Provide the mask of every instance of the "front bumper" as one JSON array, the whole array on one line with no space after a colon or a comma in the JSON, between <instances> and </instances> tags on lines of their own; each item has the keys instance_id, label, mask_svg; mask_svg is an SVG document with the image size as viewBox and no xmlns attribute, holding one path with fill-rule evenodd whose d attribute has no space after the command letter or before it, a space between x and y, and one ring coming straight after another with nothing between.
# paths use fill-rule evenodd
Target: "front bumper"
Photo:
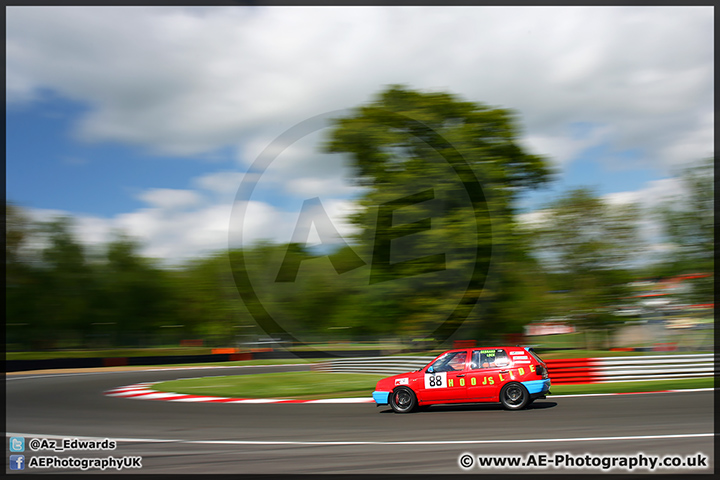
<instances>
[{"instance_id":1,"label":"front bumper","mask_svg":"<svg viewBox=\"0 0 720 480\"><path fill-rule=\"evenodd\" d=\"M391 392L381 391L374 391L373 394L373 398L377 405L386 405L390 402L388 400Z\"/></svg>"}]
</instances>

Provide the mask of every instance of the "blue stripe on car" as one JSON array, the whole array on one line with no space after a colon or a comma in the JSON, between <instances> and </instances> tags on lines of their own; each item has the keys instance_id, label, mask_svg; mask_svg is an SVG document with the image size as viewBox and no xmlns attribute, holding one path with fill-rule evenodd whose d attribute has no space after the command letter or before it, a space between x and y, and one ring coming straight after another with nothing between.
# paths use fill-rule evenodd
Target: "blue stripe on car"
<instances>
[{"instance_id":1,"label":"blue stripe on car","mask_svg":"<svg viewBox=\"0 0 720 480\"><path fill-rule=\"evenodd\" d=\"M549 391L550 385L550 379L545 379L543 380L539 380L527 381L521 382L526 388L530 394L541 393L545 393Z\"/></svg>"},{"instance_id":2,"label":"blue stripe on car","mask_svg":"<svg viewBox=\"0 0 720 480\"><path fill-rule=\"evenodd\" d=\"M378 391L374 391L373 394L373 398L378 405L384 405L389 403L388 400L391 392Z\"/></svg>"}]
</instances>

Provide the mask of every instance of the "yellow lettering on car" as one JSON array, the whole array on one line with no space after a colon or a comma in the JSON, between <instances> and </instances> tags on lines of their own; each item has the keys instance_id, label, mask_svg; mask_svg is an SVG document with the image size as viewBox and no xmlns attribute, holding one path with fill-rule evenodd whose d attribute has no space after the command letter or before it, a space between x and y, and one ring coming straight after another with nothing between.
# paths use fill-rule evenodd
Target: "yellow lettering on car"
<instances>
[{"instance_id":1,"label":"yellow lettering on car","mask_svg":"<svg viewBox=\"0 0 720 480\"><path fill-rule=\"evenodd\" d=\"M449 387L453 387L453 379L449 379L448 381L448 385Z\"/></svg>"},{"instance_id":2,"label":"yellow lettering on car","mask_svg":"<svg viewBox=\"0 0 720 480\"><path fill-rule=\"evenodd\" d=\"M471 385L475 386L476 384L476 379L477 378L473 377L471 379Z\"/></svg>"},{"instance_id":3,"label":"yellow lettering on car","mask_svg":"<svg viewBox=\"0 0 720 480\"><path fill-rule=\"evenodd\" d=\"M531 372L535 372L534 364L533 366L531 363L530 368L529 366Z\"/></svg>"},{"instance_id":4,"label":"yellow lettering on car","mask_svg":"<svg viewBox=\"0 0 720 480\"><path fill-rule=\"evenodd\" d=\"M494 384L494 379L493 377L489 377L489 384L492 385Z\"/></svg>"},{"instance_id":5,"label":"yellow lettering on car","mask_svg":"<svg viewBox=\"0 0 720 480\"><path fill-rule=\"evenodd\" d=\"M464 386L465 384L464 378L461 378L460 381L460 386Z\"/></svg>"},{"instance_id":6,"label":"yellow lettering on car","mask_svg":"<svg viewBox=\"0 0 720 480\"><path fill-rule=\"evenodd\" d=\"M501 382L505 380L504 379L502 375L503 374L499 374L499 378Z\"/></svg>"},{"instance_id":7,"label":"yellow lettering on car","mask_svg":"<svg viewBox=\"0 0 720 480\"><path fill-rule=\"evenodd\" d=\"M521 366L518 370L520 376L526 375L525 374L525 372L523 368Z\"/></svg>"},{"instance_id":8,"label":"yellow lettering on car","mask_svg":"<svg viewBox=\"0 0 720 480\"><path fill-rule=\"evenodd\" d=\"M482 385L486 385L487 383L487 379L488 381L487 377L484 377L483 380Z\"/></svg>"}]
</instances>

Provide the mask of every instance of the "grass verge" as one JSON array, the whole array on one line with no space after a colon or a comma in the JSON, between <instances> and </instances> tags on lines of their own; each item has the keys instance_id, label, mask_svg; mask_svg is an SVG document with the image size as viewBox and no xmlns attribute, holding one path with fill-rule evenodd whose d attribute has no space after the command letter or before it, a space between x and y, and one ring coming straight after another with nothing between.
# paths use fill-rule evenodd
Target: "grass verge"
<instances>
[{"instance_id":1,"label":"grass verge","mask_svg":"<svg viewBox=\"0 0 720 480\"><path fill-rule=\"evenodd\" d=\"M638 381L577 385L553 385L550 390L554 395L573 394L614 393L646 392L681 389L710 388L714 387L714 378L707 378L683 379L668 381ZM548 398L552 398L551 394Z\"/></svg>"},{"instance_id":2,"label":"grass verge","mask_svg":"<svg viewBox=\"0 0 720 480\"><path fill-rule=\"evenodd\" d=\"M370 397L378 380L383 379L384 375L311 372L294 372L290 373L275 373L259 375L225 376L187 379L164 382L154 385L152 389L184 394L247 398L283 398L306 399L357 397ZM703 388L713 387L713 378L700 378L669 381L633 382L623 382L603 384L575 385L555 385L550 388L554 395L568 394L649 392L661 390Z\"/></svg>"},{"instance_id":3,"label":"grass verge","mask_svg":"<svg viewBox=\"0 0 720 480\"><path fill-rule=\"evenodd\" d=\"M316 372L295 372L291 373L274 373L259 375L225 376L187 379L164 382L154 385L153 389L185 394L246 398L337 398L361 396L371 396L377 381L385 377L385 375L331 373Z\"/></svg>"}]
</instances>

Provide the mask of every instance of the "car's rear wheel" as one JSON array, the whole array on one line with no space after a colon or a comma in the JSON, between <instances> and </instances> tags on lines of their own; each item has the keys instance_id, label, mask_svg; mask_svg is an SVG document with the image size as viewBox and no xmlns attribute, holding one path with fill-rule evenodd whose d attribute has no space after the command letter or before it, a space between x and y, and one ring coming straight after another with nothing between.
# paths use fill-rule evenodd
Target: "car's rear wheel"
<instances>
[{"instance_id":1,"label":"car's rear wheel","mask_svg":"<svg viewBox=\"0 0 720 480\"><path fill-rule=\"evenodd\" d=\"M407 387L398 387L390 394L390 405L394 412L399 413L408 413L414 410L417 405L417 400L413 391Z\"/></svg>"},{"instance_id":2,"label":"car's rear wheel","mask_svg":"<svg viewBox=\"0 0 720 480\"><path fill-rule=\"evenodd\" d=\"M503 407L508 410L518 410L527 406L530 400L530 396L526 388L521 384L516 382L505 384L501 391L499 399Z\"/></svg>"}]
</instances>

